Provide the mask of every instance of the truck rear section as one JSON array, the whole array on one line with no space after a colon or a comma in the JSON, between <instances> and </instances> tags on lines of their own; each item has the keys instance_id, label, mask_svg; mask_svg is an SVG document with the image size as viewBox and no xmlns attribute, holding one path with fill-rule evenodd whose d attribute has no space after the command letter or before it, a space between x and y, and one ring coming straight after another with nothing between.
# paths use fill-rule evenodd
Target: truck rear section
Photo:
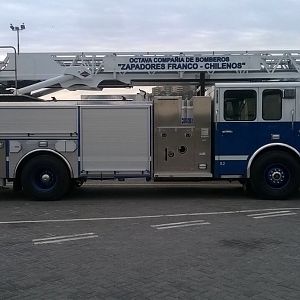
<instances>
[{"instance_id":1,"label":"truck rear section","mask_svg":"<svg viewBox=\"0 0 300 300\"><path fill-rule=\"evenodd\" d=\"M64 186L70 186L73 180L129 178L142 177L151 178L151 125L150 121L151 115L151 105L145 103L139 104L109 103L98 105L78 105L74 103L52 103L39 104L33 103L0 103L1 164L0 168L2 183L6 180L14 182L16 189L22 189L35 198L55 199L62 197L68 190L60 187L59 180L64 182ZM64 173L63 179L59 173Z\"/></svg>"},{"instance_id":2,"label":"truck rear section","mask_svg":"<svg viewBox=\"0 0 300 300\"><path fill-rule=\"evenodd\" d=\"M178 179L189 179L212 178L211 161L211 142L210 138L211 130L211 99L207 97L195 97L187 102L180 97L160 97L155 99L153 103L145 102L118 102L120 101L86 103L64 102L34 103L8 103L2 102L0 106L1 166L1 173L2 185L7 181L13 181L16 189L21 189L34 198L41 199L59 199L68 191L72 181L94 179L104 180L110 179L144 178L148 181L163 179L171 180Z\"/></svg>"}]
</instances>

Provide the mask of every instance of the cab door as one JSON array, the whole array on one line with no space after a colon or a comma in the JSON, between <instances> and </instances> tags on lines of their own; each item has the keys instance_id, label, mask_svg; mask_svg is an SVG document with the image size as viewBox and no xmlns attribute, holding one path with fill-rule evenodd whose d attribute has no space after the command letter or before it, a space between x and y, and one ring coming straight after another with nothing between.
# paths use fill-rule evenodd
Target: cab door
<instances>
[{"instance_id":1,"label":"cab door","mask_svg":"<svg viewBox=\"0 0 300 300\"><path fill-rule=\"evenodd\" d=\"M217 116L215 131L215 176L223 178L237 178L244 177L246 173L247 160L249 155L257 146L258 142L257 138L259 134L258 127L258 88L219 88L219 99L216 112Z\"/></svg>"},{"instance_id":2,"label":"cab door","mask_svg":"<svg viewBox=\"0 0 300 300\"><path fill-rule=\"evenodd\" d=\"M265 144L274 143L282 143L290 145L294 145L295 141L295 131L296 97L296 89L272 88L259 88L259 94L261 101L259 117L258 121L261 125L260 128L260 132L261 142Z\"/></svg>"}]
</instances>

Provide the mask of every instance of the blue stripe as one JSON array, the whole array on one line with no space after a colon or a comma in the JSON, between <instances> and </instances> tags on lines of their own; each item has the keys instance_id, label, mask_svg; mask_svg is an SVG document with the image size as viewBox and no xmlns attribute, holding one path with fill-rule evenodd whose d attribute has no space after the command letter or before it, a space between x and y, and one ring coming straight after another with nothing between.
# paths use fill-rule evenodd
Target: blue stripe
<instances>
[{"instance_id":1,"label":"blue stripe","mask_svg":"<svg viewBox=\"0 0 300 300\"><path fill-rule=\"evenodd\" d=\"M274 143L283 143L293 147L299 151L300 149L300 138L298 135L300 128L300 122L294 122L294 130L291 122L221 122L217 124L215 135L215 156L237 155L241 156L246 155L250 158L256 150L267 144ZM215 161L215 167L214 174L217 178L223 175L242 175L246 177L248 161L229 161ZM272 138L272 134L280 135L280 139L274 140Z\"/></svg>"},{"instance_id":2,"label":"blue stripe","mask_svg":"<svg viewBox=\"0 0 300 300\"><path fill-rule=\"evenodd\" d=\"M229 161L215 161L216 178L217 177L219 177L223 175L241 175L242 177L246 177L247 175L247 171L246 173L248 161L235 161L237 160L232 161L228 160Z\"/></svg>"}]
</instances>

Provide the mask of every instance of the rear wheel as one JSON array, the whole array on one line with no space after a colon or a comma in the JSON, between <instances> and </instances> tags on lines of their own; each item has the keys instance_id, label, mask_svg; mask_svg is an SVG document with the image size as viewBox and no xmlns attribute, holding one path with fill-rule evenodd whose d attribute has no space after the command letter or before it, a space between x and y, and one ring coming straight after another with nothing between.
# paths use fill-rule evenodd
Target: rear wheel
<instances>
[{"instance_id":1,"label":"rear wheel","mask_svg":"<svg viewBox=\"0 0 300 300\"><path fill-rule=\"evenodd\" d=\"M27 162L23 169L21 176L21 182L22 188L25 194L37 200L57 200L63 197L68 191L70 187L70 176L69 171L63 161L53 156L49 155L40 155L33 158Z\"/></svg>"},{"instance_id":2,"label":"rear wheel","mask_svg":"<svg viewBox=\"0 0 300 300\"><path fill-rule=\"evenodd\" d=\"M266 199L286 199L296 192L299 184L300 167L298 161L291 155L283 151L270 151L260 156L256 159L252 168L251 169L251 185L255 193L260 197Z\"/></svg>"}]
</instances>

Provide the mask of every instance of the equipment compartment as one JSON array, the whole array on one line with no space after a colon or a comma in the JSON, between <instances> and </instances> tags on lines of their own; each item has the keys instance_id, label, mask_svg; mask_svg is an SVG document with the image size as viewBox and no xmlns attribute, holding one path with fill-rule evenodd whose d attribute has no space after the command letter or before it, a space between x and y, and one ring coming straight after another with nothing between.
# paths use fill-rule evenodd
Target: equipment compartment
<instances>
[{"instance_id":1,"label":"equipment compartment","mask_svg":"<svg viewBox=\"0 0 300 300\"><path fill-rule=\"evenodd\" d=\"M154 178L191 178L212 177L211 170L211 100L209 97L194 97L190 100L184 100L180 97L155 97L154 103Z\"/></svg>"}]
</instances>

